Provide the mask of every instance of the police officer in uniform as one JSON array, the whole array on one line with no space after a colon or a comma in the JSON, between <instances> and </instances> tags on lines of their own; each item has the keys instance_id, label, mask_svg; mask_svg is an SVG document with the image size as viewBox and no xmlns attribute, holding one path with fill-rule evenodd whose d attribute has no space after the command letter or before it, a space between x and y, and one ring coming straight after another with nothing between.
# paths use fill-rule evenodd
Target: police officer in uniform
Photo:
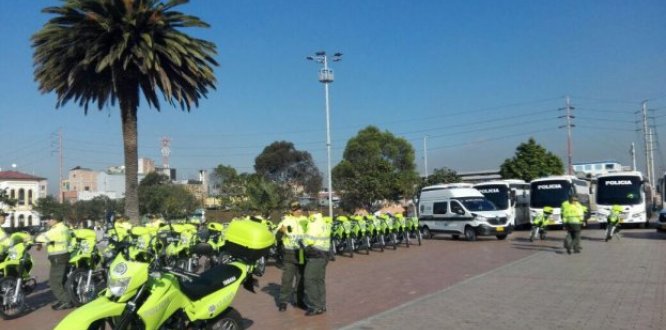
<instances>
[{"instance_id":1,"label":"police officer in uniform","mask_svg":"<svg viewBox=\"0 0 666 330\"><path fill-rule=\"evenodd\" d=\"M279 311L286 311L287 305L290 301L293 294L296 293L296 303L301 307L305 307L303 302L304 292L303 274L305 265L305 256L303 248L303 238L305 230L302 224L303 216L302 211L298 202L290 203L291 213L284 216L283 220L277 225L277 239L282 241L283 251L283 263L280 293L278 299L278 307Z\"/></svg>"},{"instance_id":2,"label":"police officer in uniform","mask_svg":"<svg viewBox=\"0 0 666 330\"><path fill-rule=\"evenodd\" d=\"M578 198L575 194L572 194L567 201L564 202L561 207L562 213L562 221L568 233L565 238L564 246L568 254L571 254L571 250L573 249L574 253L581 253L580 239L581 229L584 220L584 216L587 209L586 207L579 203Z\"/></svg>"},{"instance_id":3,"label":"police officer in uniform","mask_svg":"<svg viewBox=\"0 0 666 330\"><path fill-rule=\"evenodd\" d=\"M318 315L326 312L326 299L325 276L326 268L329 258L331 227L324 219L319 212L310 216L310 221L308 224L304 242L306 247L306 252L307 260L304 273L305 283L305 293L307 308L306 316Z\"/></svg>"},{"instance_id":4,"label":"police officer in uniform","mask_svg":"<svg viewBox=\"0 0 666 330\"><path fill-rule=\"evenodd\" d=\"M64 284L70 255L68 251L68 247L71 237L71 231L66 224L62 223L62 219L48 214L45 218L50 229L36 238L36 241L46 245L49 260L51 265L49 273L49 285L53 293L58 301L51 306L54 310L70 309L74 307L71 298L65 289ZM42 247L38 245L38 250Z\"/></svg>"}]
</instances>

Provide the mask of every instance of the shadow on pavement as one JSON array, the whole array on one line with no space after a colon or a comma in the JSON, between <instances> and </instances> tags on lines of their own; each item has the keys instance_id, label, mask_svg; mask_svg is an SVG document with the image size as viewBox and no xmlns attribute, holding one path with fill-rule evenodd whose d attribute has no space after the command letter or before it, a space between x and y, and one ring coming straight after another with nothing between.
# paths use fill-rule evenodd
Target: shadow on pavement
<instances>
[{"instance_id":1,"label":"shadow on pavement","mask_svg":"<svg viewBox=\"0 0 666 330\"><path fill-rule=\"evenodd\" d=\"M279 302L278 302L280 290L280 285L276 283L268 283L267 285L262 288L261 287L261 291L268 294L273 297L276 306L277 306Z\"/></svg>"},{"instance_id":2,"label":"shadow on pavement","mask_svg":"<svg viewBox=\"0 0 666 330\"><path fill-rule=\"evenodd\" d=\"M242 322L242 329L247 329L251 327L254 323L255 322L249 319L243 318L241 322Z\"/></svg>"},{"instance_id":3,"label":"shadow on pavement","mask_svg":"<svg viewBox=\"0 0 666 330\"><path fill-rule=\"evenodd\" d=\"M554 247L545 245L529 244L514 244L511 246L515 249L522 250L537 251L554 252L561 248L557 247Z\"/></svg>"},{"instance_id":4,"label":"shadow on pavement","mask_svg":"<svg viewBox=\"0 0 666 330\"><path fill-rule=\"evenodd\" d=\"M655 231L653 232L634 232L622 231L621 233L622 237L630 238L643 239L662 240L666 240L666 233L660 233Z\"/></svg>"},{"instance_id":5,"label":"shadow on pavement","mask_svg":"<svg viewBox=\"0 0 666 330\"><path fill-rule=\"evenodd\" d=\"M33 293L27 296L26 300L30 308L26 314L50 304L56 302L56 299L52 292L49 288L47 282L42 282L37 284Z\"/></svg>"}]
</instances>

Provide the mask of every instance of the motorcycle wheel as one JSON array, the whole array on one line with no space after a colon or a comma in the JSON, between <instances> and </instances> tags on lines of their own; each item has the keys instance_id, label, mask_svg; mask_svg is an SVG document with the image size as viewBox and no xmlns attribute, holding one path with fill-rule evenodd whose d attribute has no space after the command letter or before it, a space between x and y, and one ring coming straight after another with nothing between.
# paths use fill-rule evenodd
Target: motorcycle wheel
<instances>
[{"instance_id":1,"label":"motorcycle wheel","mask_svg":"<svg viewBox=\"0 0 666 330\"><path fill-rule=\"evenodd\" d=\"M69 293L72 298L73 303L77 306L80 306L89 302L96 298L97 294L105 287L105 281L103 277L93 273L90 284L90 288L86 290L88 271L84 269L77 269L68 277L64 287Z\"/></svg>"},{"instance_id":2,"label":"motorcycle wheel","mask_svg":"<svg viewBox=\"0 0 666 330\"><path fill-rule=\"evenodd\" d=\"M10 276L0 279L0 297L2 304L0 307L0 315L3 319L8 320L21 316L26 311L28 307L26 303L24 294L20 288L19 289L18 298L15 304L11 302L15 294L17 283L17 278Z\"/></svg>"},{"instance_id":3,"label":"motorcycle wheel","mask_svg":"<svg viewBox=\"0 0 666 330\"><path fill-rule=\"evenodd\" d=\"M396 250L397 248L397 237L395 233L391 233L390 236L390 240L389 238L390 243L392 246L393 250Z\"/></svg>"},{"instance_id":4,"label":"motorcycle wheel","mask_svg":"<svg viewBox=\"0 0 666 330\"><path fill-rule=\"evenodd\" d=\"M365 247L366 253L368 256L370 253L371 248L370 237L366 235L365 237L364 235L365 245L364 243Z\"/></svg>"},{"instance_id":5,"label":"motorcycle wheel","mask_svg":"<svg viewBox=\"0 0 666 330\"><path fill-rule=\"evenodd\" d=\"M350 257L353 258L354 256L355 247L354 243L354 239L351 237L349 237L348 240L348 244L347 248L348 248L350 253Z\"/></svg>"},{"instance_id":6,"label":"motorcycle wheel","mask_svg":"<svg viewBox=\"0 0 666 330\"><path fill-rule=\"evenodd\" d=\"M415 231L416 231L416 236L418 241L418 245L421 246L422 244L422 235L421 230L420 232L417 228Z\"/></svg>"},{"instance_id":7,"label":"motorcycle wheel","mask_svg":"<svg viewBox=\"0 0 666 330\"><path fill-rule=\"evenodd\" d=\"M244 328L241 317L240 313L231 307L230 307L217 317L213 319L208 323L206 324L205 329L210 330L239 330Z\"/></svg>"},{"instance_id":8,"label":"motorcycle wheel","mask_svg":"<svg viewBox=\"0 0 666 330\"><path fill-rule=\"evenodd\" d=\"M545 240L546 236L545 230L544 232L543 230L541 231L540 232L539 236L541 240Z\"/></svg>"}]
</instances>

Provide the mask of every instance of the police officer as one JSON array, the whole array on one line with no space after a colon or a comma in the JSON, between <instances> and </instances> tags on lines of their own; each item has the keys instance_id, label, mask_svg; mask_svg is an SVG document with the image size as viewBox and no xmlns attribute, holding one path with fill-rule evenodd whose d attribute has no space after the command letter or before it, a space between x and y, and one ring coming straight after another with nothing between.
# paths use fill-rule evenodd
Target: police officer
<instances>
[{"instance_id":1,"label":"police officer","mask_svg":"<svg viewBox=\"0 0 666 330\"><path fill-rule=\"evenodd\" d=\"M49 285L57 300L51 307L55 310L69 309L74 307L71 298L64 287L65 277L70 256L68 251L68 247L71 237L71 230L63 223L61 218L58 218L52 215L46 215L46 219L49 230L37 237L35 241L46 244L48 256L51 265L49 275ZM40 245L37 249L41 249Z\"/></svg>"},{"instance_id":2,"label":"police officer","mask_svg":"<svg viewBox=\"0 0 666 330\"><path fill-rule=\"evenodd\" d=\"M585 213L588 209L578 201L578 197L574 194L572 194L567 201L564 202L561 207L562 213L562 221L568 233L567 234L564 241L564 246L568 254L571 254L571 250L573 249L574 253L581 253L580 240L580 235Z\"/></svg>"},{"instance_id":3,"label":"police officer","mask_svg":"<svg viewBox=\"0 0 666 330\"><path fill-rule=\"evenodd\" d=\"M620 229L619 225L621 221L620 215L624 210L622 206L618 205L613 205L611 208L611 212L607 218L607 227L605 241L611 240L614 235L619 239L621 237L619 233Z\"/></svg>"},{"instance_id":4,"label":"police officer","mask_svg":"<svg viewBox=\"0 0 666 330\"><path fill-rule=\"evenodd\" d=\"M553 212L553 208L549 206L544 206L542 212L537 213L533 220L532 226L533 226L529 239L532 243L534 239L540 232L544 233L542 236L543 238L545 236L545 227L551 216Z\"/></svg>"},{"instance_id":5,"label":"police officer","mask_svg":"<svg viewBox=\"0 0 666 330\"><path fill-rule=\"evenodd\" d=\"M308 309L305 315L308 316L318 315L326 312L326 299L325 276L326 268L328 261L328 256L330 245L331 226L325 221L319 212L310 216L310 221L307 227L304 243L305 243L307 260L305 267L304 277L305 281L305 292L306 302Z\"/></svg>"},{"instance_id":6,"label":"police officer","mask_svg":"<svg viewBox=\"0 0 666 330\"><path fill-rule=\"evenodd\" d=\"M155 214L149 214L147 215L148 219L148 224L147 222L146 227L153 228L158 228L162 227L165 223L160 216L161 215Z\"/></svg>"},{"instance_id":7,"label":"police officer","mask_svg":"<svg viewBox=\"0 0 666 330\"><path fill-rule=\"evenodd\" d=\"M282 241L283 263L280 293L278 299L278 307L279 311L286 311L287 305L296 291L296 302L300 307L304 307L303 296L304 298L304 290L303 275L305 264L305 257L303 247L303 237L306 231L302 225L303 214L299 202L294 202L290 204L291 212L283 217L283 219L277 226L277 239Z\"/></svg>"}]
</instances>

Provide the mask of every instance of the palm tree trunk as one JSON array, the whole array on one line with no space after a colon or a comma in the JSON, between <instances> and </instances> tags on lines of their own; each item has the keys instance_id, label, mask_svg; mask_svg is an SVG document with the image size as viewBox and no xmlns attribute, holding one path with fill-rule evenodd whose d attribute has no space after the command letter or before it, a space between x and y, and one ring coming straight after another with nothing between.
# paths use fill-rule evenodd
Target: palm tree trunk
<instances>
[{"instance_id":1,"label":"palm tree trunk","mask_svg":"<svg viewBox=\"0 0 666 330\"><path fill-rule=\"evenodd\" d=\"M125 168L125 214L133 224L139 224L138 180L138 139L137 116L139 95L138 94L138 83L133 73L122 70L119 65L114 67L114 84L118 97L120 108L123 137L124 156Z\"/></svg>"},{"instance_id":2,"label":"palm tree trunk","mask_svg":"<svg viewBox=\"0 0 666 330\"><path fill-rule=\"evenodd\" d=\"M121 111L124 149L125 169L125 213L129 218L132 223L139 224L138 183L138 143L137 120L137 111L135 106L134 109L126 109L121 102Z\"/></svg>"}]
</instances>

